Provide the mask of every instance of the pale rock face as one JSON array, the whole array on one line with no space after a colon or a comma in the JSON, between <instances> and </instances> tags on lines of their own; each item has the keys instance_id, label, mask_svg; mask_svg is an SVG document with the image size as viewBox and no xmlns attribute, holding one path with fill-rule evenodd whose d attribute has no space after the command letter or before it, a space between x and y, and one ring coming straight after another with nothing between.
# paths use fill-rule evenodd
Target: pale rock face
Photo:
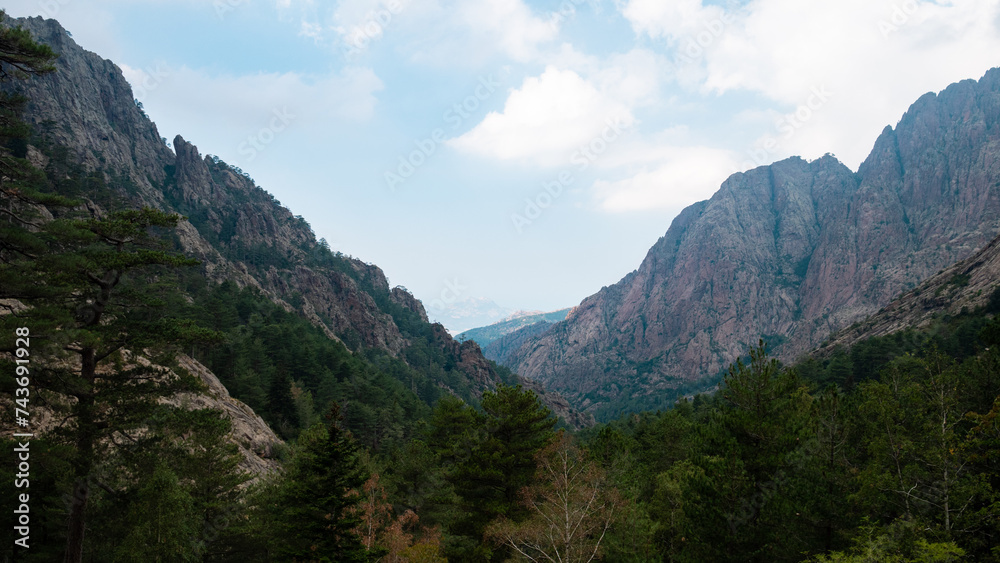
<instances>
[{"instance_id":1,"label":"pale rock face","mask_svg":"<svg viewBox=\"0 0 1000 563\"><path fill-rule=\"evenodd\" d=\"M280 465L276 459L276 448L283 443L263 419L244 403L230 396L228 391L211 371L195 360L187 356L179 356L178 361L179 366L202 381L208 388L208 392L199 394L187 393L179 395L170 402L189 409L203 409L208 408L220 410L231 423L230 440L236 444L243 458L240 469L255 477L263 476L279 469Z\"/></svg>"},{"instance_id":2,"label":"pale rock face","mask_svg":"<svg viewBox=\"0 0 1000 563\"><path fill-rule=\"evenodd\" d=\"M902 292L988 243L1000 230L1000 70L994 69L977 82L968 80L920 98L901 119L896 129L886 127L856 174L829 155L812 162L793 158L731 176L712 198L684 209L635 272L583 301L565 321L528 340L507 357L509 368L565 394L573 404L597 407L621 399L617 393L651 394L718 373L761 337L780 336L775 352L788 361L822 343L831 333L876 311Z\"/></svg>"}]
</instances>

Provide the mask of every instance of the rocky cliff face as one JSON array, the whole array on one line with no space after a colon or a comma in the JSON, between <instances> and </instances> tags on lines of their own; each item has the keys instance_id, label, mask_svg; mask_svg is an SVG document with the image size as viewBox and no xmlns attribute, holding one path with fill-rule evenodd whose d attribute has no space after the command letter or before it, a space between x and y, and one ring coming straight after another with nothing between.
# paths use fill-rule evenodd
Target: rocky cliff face
<instances>
[{"instance_id":1,"label":"rocky cliff face","mask_svg":"<svg viewBox=\"0 0 1000 563\"><path fill-rule=\"evenodd\" d=\"M834 334L816 350L816 356L827 356L837 348L848 349L858 342L868 338L883 336L911 328L925 328L942 315L958 315L964 310L974 310L1000 298L1000 235L969 257L935 274L915 289L906 292L896 298L888 305L870 317Z\"/></svg>"},{"instance_id":2,"label":"rocky cliff face","mask_svg":"<svg viewBox=\"0 0 1000 563\"><path fill-rule=\"evenodd\" d=\"M652 248L638 270L583 301L566 320L523 344L507 361L512 369L563 393L576 405L599 411L628 397L670 394L686 383L715 375L761 336L771 341L780 356L789 360L819 344L833 331L869 315L943 267L964 258L991 240L1000 229L1000 69L993 69L980 80L956 83L939 94L925 94L906 112L895 129L887 127L856 174L829 155L812 162L794 158L731 176L711 199L687 207Z\"/></svg>"},{"instance_id":3,"label":"rocky cliff face","mask_svg":"<svg viewBox=\"0 0 1000 563\"><path fill-rule=\"evenodd\" d=\"M310 228L249 179L224 163L200 154L197 148L179 136L174 139L174 152L167 147L151 122L133 100L131 88L115 64L79 47L56 21L37 18L13 20L58 52L57 72L16 85L30 98L25 117L39 137L56 146L70 148L77 163L102 174L110 185L121 175L130 183L124 194L134 204L148 205L182 213L189 218L179 229L184 251L204 261L206 273L212 280L232 279L242 286L251 285L265 290L272 298L287 305L294 295L304 313L335 335L347 332L358 335L363 345L384 348L395 355L407 344L390 317L377 307L371 295L358 285L367 281L374 291L389 292L388 282L379 268L343 256L341 271L318 267L311 256L318 244Z\"/></svg>"},{"instance_id":4,"label":"rocky cliff face","mask_svg":"<svg viewBox=\"0 0 1000 563\"><path fill-rule=\"evenodd\" d=\"M47 137L55 144L70 149L77 160L91 170L102 169L108 174L125 174L140 190L141 196L151 201L163 199L155 186L165 178L164 164L172 161L174 156L161 139L154 124L146 118L131 94L131 88L118 67L112 62L80 48L57 21L35 17L10 21L31 31L36 38L49 45L60 55L57 64L58 72L12 86L18 88L26 88L29 100L26 118L36 132Z\"/></svg>"},{"instance_id":5,"label":"rocky cliff face","mask_svg":"<svg viewBox=\"0 0 1000 563\"><path fill-rule=\"evenodd\" d=\"M171 402L189 409L217 409L231 422L230 440L237 445L243 458L240 469L254 476L261 476L280 469L276 448L284 443L258 414L254 412L249 406L232 397L216 376L202 364L187 356L180 356L177 361L180 367L200 379L208 388L207 393L198 394L188 393L177 395Z\"/></svg>"},{"instance_id":6,"label":"rocky cliff face","mask_svg":"<svg viewBox=\"0 0 1000 563\"><path fill-rule=\"evenodd\" d=\"M343 340L352 350L377 348L403 360L411 338L400 329L398 315L416 315L418 323L428 323L423 305L403 288L391 288L385 274L377 267L333 251L318 241L306 222L289 211L239 170L200 152L178 135L171 150L134 100L131 89L117 65L79 47L56 21L36 17L11 21L29 30L38 40L51 46L59 55L57 72L11 86L21 88L30 101L24 116L42 145L69 149L69 160L102 177L107 185L131 205L147 205L186 215L177 232L184 251L202 261L205 275L212 281L232 280L241 286L255 286L288 310L299 311L333 338ZM476 348L465 349L445 334L432 340L468 378L470 391L479 393L498 384L501 379ZM50 158L38 147L28 148L38 166L46 166Z\"/></svg>"}]
</instances>

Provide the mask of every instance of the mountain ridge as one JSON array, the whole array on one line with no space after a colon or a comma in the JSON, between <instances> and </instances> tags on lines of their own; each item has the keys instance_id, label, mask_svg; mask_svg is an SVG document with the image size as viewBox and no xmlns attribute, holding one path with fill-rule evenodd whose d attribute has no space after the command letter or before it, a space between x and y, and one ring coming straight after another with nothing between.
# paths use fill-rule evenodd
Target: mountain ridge
<instances>
[{"instance_id":1,"label":"mountain ridge","mask_svg":"<svg viewBox=\"0 0 1000 563\"><path fill-rule=\"evenodd\" d=\"M485 326L471 329L456 335L456 339L463 340L467 339L474 340L482 347L486 347L494 341L523 327L541 322L554 323L565 319L572 308L566 308L551 312L533 311L519 311L500 320Z\"/></svg>"},{"instance_id":2,"label":"mountain ridge","mask_svg":"<svg viewBox=\"0 0 1000 563\"><path fill-rule=\"evenodd\" d=\"M79 47L57 21L34 17L9 19L5 24L19 25L59 53L56 72L9 86L28 97L23 118L35 131L27 156L38 167L79 168L104 187L95 194L79 188L88 208L100 215L106 207L145 205L185 215L176 231L176 240L183 252L201 260L203 273L211 282L233 281L240 287L254 287L287 311L295 311L356 354L375 350L408 363L414 344L431 347L445 359L439 368L448 378L436 382L439 387L468 401L506 381L473 343L456 343L440 325L431 325L422 303L401 287L391 287L383 271L376 266L334 251L317 239L306 221L295 215L238 169L205 154L178 134L171 150L135 99L120 69L111 61ZM573 426L588 419L566 409L568 403L549 392L544 399ZM509 382L529 384L515 377Z\"/></svg>"},{"instance_id":3,"label":"mountain ridge","mask_svg":"<svg viewBox=\"0 0 1000 563\"><path fill-rule=\"evenodd\" d=\"M819 344L832 333L880 309L898 294L987 244L1000 229L1000 69L992 69L978 81L966 80L920 97L894 127L886 127L856 173L829 155L807 162L797 156L730 176L710 199L693 204L681 212L647 254L639 268L582 301L564 321L529 339L509 357L508 367L565 394L578 407L609 416L619 413L621 402L639 397L649 409L686 387L716 375L763 335L782 359L790 360Z\"/></svg>"}]
</instances>

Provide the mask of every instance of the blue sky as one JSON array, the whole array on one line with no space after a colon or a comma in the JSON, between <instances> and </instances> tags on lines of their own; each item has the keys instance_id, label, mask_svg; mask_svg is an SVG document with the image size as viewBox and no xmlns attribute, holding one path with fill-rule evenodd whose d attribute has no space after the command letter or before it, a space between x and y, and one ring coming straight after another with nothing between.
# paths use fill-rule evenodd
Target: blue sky
<instances>
[{"instance_id":1,"label":"blue sky","mask_svg":"<svg viewBox=\"0 0 1000 563\"><path fill-rule=\"evenodd\" d=\"M917 97L1000 65L1000 1L847 0L811 3L801 0L706 1L698 0L121 0L30 0L3 2L11 16L42 15L58 19L82 46L118 63L164 137L180 134L199 148L245 170L338 250L383 267L392 284L407 287L441 316L467 299L487 298L512 309L552 310L570 306L633 270L683 207L710 196L729 174L797 154L812 160L830 151L855 170L884 126L894 124Z\"/></svg>"}]
</instances>

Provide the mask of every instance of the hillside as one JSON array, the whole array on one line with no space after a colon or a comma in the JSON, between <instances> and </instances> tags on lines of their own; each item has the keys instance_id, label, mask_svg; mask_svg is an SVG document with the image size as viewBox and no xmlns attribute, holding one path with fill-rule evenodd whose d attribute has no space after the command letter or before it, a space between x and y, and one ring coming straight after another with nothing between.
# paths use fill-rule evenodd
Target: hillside
<instances>
[{"instance_id":1,"label":"hillside","mask_svg":"<svg viewBox=\"0 0 1000 563\"><path fill-rule=\"evenodd\" d=\"M763 334L783 359L791 359L823 342L830 334L882 308L897 295L987 244L1000 230L1000 70L990 70L980 81L966 80L917 99L895 127L886 127L857 173L829 155L810 162L795 157L731 176L712 197L683 210L635 271L583 301L566 320L524 343L508 360L510 369L562 392L578 407L613 416L626 400L639 409L651 407L718 373Z\"/></svg>"},{"instance_id":2,"label":"hillside","mask_svg":"<svg viewBox=\"0 0 1000 563\"><path fill-rule=\"evenodd\" d=\"M834 334L814 354L824 357L837 348L848 349L864 339L886 336L903 330L922 329L945 316L954 316L983 307L1000 294L1000 235L983 248L967 258L938 272L916 288L900 295L884 308L867 318Z\"/></svg>"},{"instance_id":3,"label":"hillside","mask_svg":"<svg viewBox=\"0 0 1000 563\"><path fill-rule=\"evenodd\" d=\"M516 353L519 348L528 340L549 330L554 323L546 321L541 321L522 327L499 338L486 345L483 350L484 354L488 358L502 365L507 365L512 354Z\"/></svg>"},{"instance_id":4,"label":"hillside","mask_svg":"<svg viewBox=\"0 0 1000 563\"><path fill-rule=\"evenodd\" d=\"M546 313L535 312L524 314L515 314L489 325L468 330L456 335L457 340L473 340L484 348L494 341L521 328L541 322L552 323L564 320L571 310L570 308Z\"/></svg>"},{"instance_id":5,"label":"hillside","mask_svg":"<svg viewBox=\"0 0 1000 563\"><path fill-rule=\"evenodd\" d=\"M97 213L124 207L148 206L185 215L177 230L177 244L185 253L201 261L201 274L212 283L227 281L260 292L283 309L301 315L374 369L397 373L425 404L431 404L443 393L452 393L474 404L481 393L512 377L499 375L473 343L456 343L440 325L431 325L421 303L401 287L391 287L382 269L331 249L316 237L306 221L286 208L239 169L202 153L179 135L170 148L136 102L119 68L112 62L80 48L55 20L28 18L13 21L59 53L56 72L11 85L29 99L23 118L34 130L27 158L51 174L77 174L94 179L66 195L85 198ZM566 401L554 400L553 406L562 409ZM574 421L573 412L559 412Z\"/></svg>"}]
</instances>

